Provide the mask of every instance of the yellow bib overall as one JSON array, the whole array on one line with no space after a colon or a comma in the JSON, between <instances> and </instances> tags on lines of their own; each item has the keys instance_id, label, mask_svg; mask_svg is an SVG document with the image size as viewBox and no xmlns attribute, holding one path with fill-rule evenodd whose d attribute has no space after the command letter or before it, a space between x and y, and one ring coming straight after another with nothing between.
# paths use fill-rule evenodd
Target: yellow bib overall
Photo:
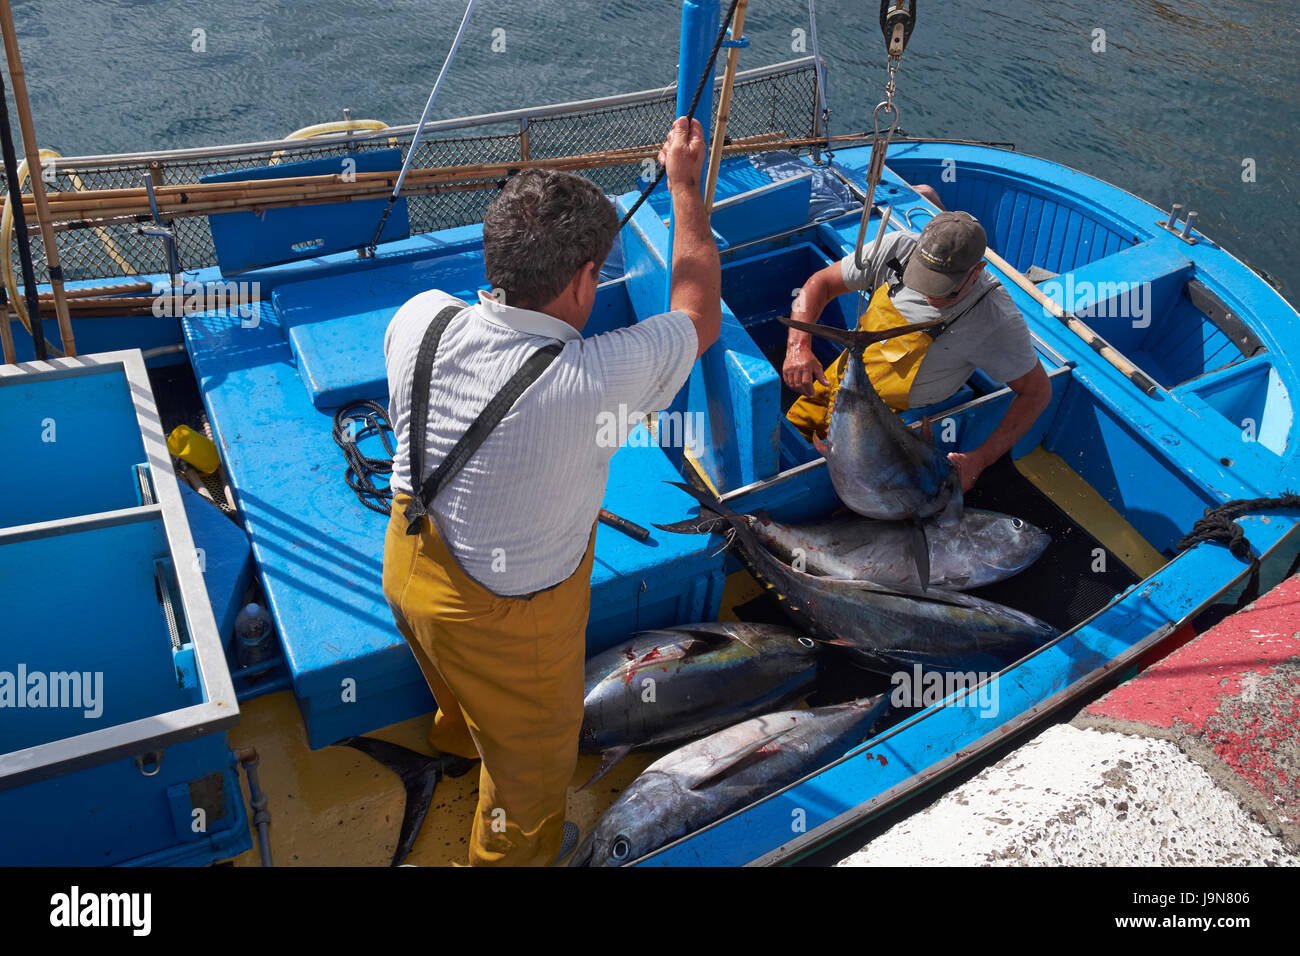
<instances>
[{"instance_id":1,"label":"yellow bib overall","mask_svg":"<svg viewBox=\"0 0 1300 956\"><path fill-rule=\"evenodd\" d=\"M926 331L917 331L870 345L864 351L864 365L870 381L884 402L895 411L907 410L909 392L924 357L933 339ZM786 416L807 439L826 437L835 392L843 377L849 353L846 349L824 372L830 387L813 380L813 396L799 397ZM877 288L858 324L858 331L882 331L907 326L909 322L894 305L890 297L887 283Z\"/></svg>"},{"instance_id":2,"label":"yellow bib overall","mask_svg":"<svg viewBox=\"0 0 1300 956\"><path fill-rule=\"evenodd\" d=\"M404 511L412 498L396 494L384 551L383 589L399 631L412 649L438 705L428 740L436 751L481 758L478 804L471 830L467 862L471 865L548 866L560 850L568 789L576 767L583 706L587 618L589 613L595 533L593 525L586 554L570 578L527 598L498 597L466 575L428 515L418 536L408 535Z\"/></svg>"}]
</instances>

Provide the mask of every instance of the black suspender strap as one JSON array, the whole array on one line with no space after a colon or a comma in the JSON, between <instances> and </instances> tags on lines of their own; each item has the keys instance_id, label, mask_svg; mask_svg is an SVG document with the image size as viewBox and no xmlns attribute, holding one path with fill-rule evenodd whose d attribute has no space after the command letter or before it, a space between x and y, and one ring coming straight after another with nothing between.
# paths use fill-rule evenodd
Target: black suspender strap
<instances>
[{"instance_id":1,"label":"black suspender strap","mask_svg":"<svg viewBox=\"0 0 1300 956\"><path fill-rule=\"evenodd\" d=\"M417 354L410 396L410 423L408 431L408 459L413 490L424 472L424 448L426 436L433 364L442 335L453 317L461 311L459 307L449 306L438 313L425 331ZM421 518L426 514L426 508L417 495L413 495L413 500L404 513L409 520L408 534L417 533Z\"/></svg>"},{"instance_id":2,"label":"black suspender strap","mask_svg":"<svg viewBox=\"0 0 1300 956\"><path fill-rule=\"evenodd\" d=\"M968 314L990 292L997 287L997 283L992 283L987 287L963 310L951 319L941 325L926 331L933 341L945 332L961 318Z\"/></svg>"},{"instance_id":3,"label":"black suspender strap","mask_svg":"<svg viewBox=\"0 0 1300 956\"><path fill-rule=\"evenodd\" d=\"M540 377L562 350L562 345L555 343L534 352L489 402L435 470L418 488L404 514L408 521L407 535L420 533L422 521L437 494L465 465L526 390ZM449 307L438 314L424 335L417 357L411 396L411 422L408 438L412 488L424 472L424 445L427 434L427 418L433 364L442 334L452 318L462 310L456 307Z\"/></svg>"}]
</instances>

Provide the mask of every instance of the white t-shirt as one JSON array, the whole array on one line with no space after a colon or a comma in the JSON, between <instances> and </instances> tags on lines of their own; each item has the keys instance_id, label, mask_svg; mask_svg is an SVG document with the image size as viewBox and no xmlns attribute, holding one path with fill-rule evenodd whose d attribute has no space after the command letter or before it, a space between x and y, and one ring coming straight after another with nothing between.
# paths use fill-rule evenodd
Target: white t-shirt
<instances>
[{"instance_id":1,"label":"white t-shirt","mask_svg":"<svg viewBox=\"0 0 1300 956\"><path fill-rule=\"evenodd\" d=\"M903 285L891 298L896 308L912 324L959 315L983 290L994 287L969 311L933 341L922 360L908 395L909 408L921 408L943 401L959 390L977 367L995 381L1004 383L1028 374L1039 361L1024 317L998 281L984 270L963 299L941 311L930 306L924 295ZM873 289L882 283L898 281L886 264L895 256L904 263L919 239L918 233L898 230L884 236L880 249L864 271L857 270L851 254L840 261L842 278L851 291Z\"/></svg>"},{"instance_id":2,"label":"white t-shirt","mask_svg":"<svg viewBox=\"0 0 1300 956\"><path fill-rule=\"evenodd\" d=\"M651 317L635 325L587 338L565 322L543 313L503 306L482 292L479 303L455 316L443 334L433 368L423 481L439 464L498 390L536 350L558 340L564 347L554 361L525 392L461 470L433 501L430 511L445 542L465 573L497 596L523 596L555 585L572 575L584 555L605 490L609 463L636 417L666 407L688 377L698 349L698 336L687 314L675 311ZM413 297L398 310L385 333L390 415L397 447L391 484L395 492L412 493L408 444L411 392L416 355L427 326L444 307L468 304L434 289ZM619 438L611 441L610 416L620 417Z\"/></svg>"}]
</instances>

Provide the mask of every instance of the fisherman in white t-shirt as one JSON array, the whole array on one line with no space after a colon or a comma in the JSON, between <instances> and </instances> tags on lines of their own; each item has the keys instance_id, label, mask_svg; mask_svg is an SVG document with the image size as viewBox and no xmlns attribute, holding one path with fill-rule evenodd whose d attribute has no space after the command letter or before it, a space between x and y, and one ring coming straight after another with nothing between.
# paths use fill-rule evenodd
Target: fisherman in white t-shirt
<instances>
[{"instance_id":1,"label":"fisherman in white t-shirt","mask_svg":"<svg viewBox=\"0 0 1300 956\"><path fill-rule=\"evenodd\" d=\"M385 544L383 589L398 627L417 659L439 706L429 738L452 774L481 755L478 805L469 842L468 864L548 865L562 845L567 790L576 766L583 702L585 647L595 527L615 446L601 427L626 409L662 409L684 384L695 361L717 338L721 322L719 258L699 189L705 146L700 123L677 120L660 154L677 218L669 312L587 339L581 334L593 307L601 267L619 228L613 205L591 181L566 173L530 169L511 178L484 216L483 237L486 279L501 294L466 303L434 289L400 307L385 335L391 417L397 449L393 471L394 504Z\"/></svg>"},{"instance_id":2,"label":"fisherman in white t-shirt","mask_svg":"<svg viewBox=\"0 0 1300 956\"><path fill-rule=\"evenodd\" d=\"M887 234L861 271L851 254L814 274L804 286L791 312L794 320L814 324L827 304L837 296L857 290L873 293L858 328L869 332L940 319L947 321L939 330L917 331L869 347L864 357L868 374L880 397L895 411L929 406L952 396L978 367L1016 394L1001 422L977 449L948 455L961 474L963 489L969 491L985 468L1009 451L1048 406L1052 387L1035 351L1025 320L999 282L985 272L986 234L976 219L965 212L940 212L918 234L901 230ZM784 383L801 395L786 416L808 439L825 438L833 395L842 374L847 352L825 370L811 350L811 334L791 327L783 371ZM938 205L935 193L922 186L918 190Z\"/></svg>"}]
</instances>

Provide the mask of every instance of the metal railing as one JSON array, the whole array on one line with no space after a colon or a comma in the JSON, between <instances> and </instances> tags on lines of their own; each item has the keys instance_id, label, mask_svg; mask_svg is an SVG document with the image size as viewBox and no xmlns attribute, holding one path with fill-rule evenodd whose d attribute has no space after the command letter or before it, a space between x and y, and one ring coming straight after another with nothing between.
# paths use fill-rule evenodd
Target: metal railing
<instances>
[{"instance_id":1,"label":"metal railing","mask_svg":"<svg viewBox=\"0 0 1300 956\"><path fill-rule=\"evenodd\" d=\"M416 148L413 169L504 164L658 144L674 118L675 84L665 88L438 121L429 124ZM409 148L416 124L379 129L207 147L56 158L43 169L47 190L94 190L140 187L146 177L156 186L197 183L208 174L394 147ZM740 72L732 95L730 134L734 139L778 133L787 138L809 138L820 135L815 59L806 57ZM168 272L167 254L162 243L127 224L57 233L65 279L74 281ZM475 188L407 197L412 234L480 222L499 182L485 177ZM216 263L207 217L174 219L175 250L185 271ZM608 194L619 194L641 187L642 161L628 161L581 170ZM39 234L31 235L38 282L49 281ZM13 241L4 254L16 257ZM715 80L715 105L721 80Z\"/></svg>"}]
</instances>

